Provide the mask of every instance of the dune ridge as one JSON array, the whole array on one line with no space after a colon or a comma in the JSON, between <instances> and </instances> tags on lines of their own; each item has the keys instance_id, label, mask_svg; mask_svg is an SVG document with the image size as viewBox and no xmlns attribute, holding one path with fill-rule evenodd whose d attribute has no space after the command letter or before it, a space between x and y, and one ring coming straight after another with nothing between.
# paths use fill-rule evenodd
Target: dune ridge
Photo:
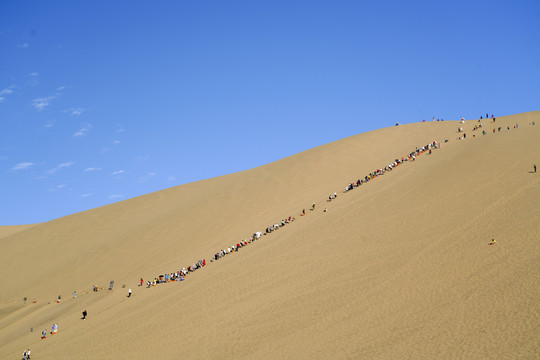
<instances>
[{"instance_id":1,"label":"dune ridge","mask_svg":"<svg viewBox=\"0 0 540 360\"><path fill-rule=\"evenodd\" d=\"M437 357L442 358L535 358L540 344L534 330L538 325L538 248L534 241L538 234L538 177L529 173L538 150L538 127L527 124L538 120L539 111L498 118L495 124L482 123L488 134L470 139L470 130L478 121L467 121L463 126L469 138L457 142L457 121L403 125L354 136L251 170L181 186L41 224L2 239L2 279L6 279L0 312L0 354L7 354L32 343L44 358L67 358L70 353L82 358L111 358L123 353L135 358L193 356L208 358L397 358ZM317 201L317 210L270 236L192 275L179 286L168 283L149 290L135 288L138 277L148 278L190 262L240 240L290 214L295 214ZM340 194L348 183L434 139L443 144L429 159L423 157L348 194ZM89 294L58 304L44 304L58 296L112 280L135 289L133 298L125 299L125 289ZM54 316L61 329L50 342L35 342L28 325L45 326ZM328 214L319 205L336 190L339 199L328 204ZM91 321L81 324L77 315L87 305ZM492 127L517 124L520 128L491 133ZM21 305L21 296L36 296L38 304ZM181 344L166 342L168 334L182 334ZM15 259L23 254L30 264L22 270ZM191 324L199 324L204 331L186 332ZM492 237L506 239L494 246L486 245ZM148 339L153 347L134 339ZM227 346L241 338L240 346Z\"/></svg>"}]
</instances>

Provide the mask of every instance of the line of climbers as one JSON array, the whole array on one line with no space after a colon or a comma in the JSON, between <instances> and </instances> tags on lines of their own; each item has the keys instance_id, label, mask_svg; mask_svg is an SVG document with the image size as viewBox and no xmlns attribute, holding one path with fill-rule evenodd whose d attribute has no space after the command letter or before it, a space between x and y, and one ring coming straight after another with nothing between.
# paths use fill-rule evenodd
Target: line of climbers
<instances>
[{"instance_id":1,"label":"line of climbers","mask_svg":"<svg viewBox=\"0 0 540 360\"><path fill-rule=\"evenodd\" d=\"M163 274L156 277L151 281L146 281L146 287L149 288L159 284L177 281L183 281L189 273L191 273L206 266L206 259L200 259L190 266L181 268L181 269L169 274ZM261 238L262 234L262 231L257 231L248 238L221 250L215 253L211 262L218 260L229 254L237 252L242 248ZM265 229L265 236L292 222L295 221L295 217L290 216L283 219L279 223L275 223ZM141 277L139 286L143 286L143 280Z\"/></svg>"},{"instance_id":2,"label":"line of climbers","mask_svg":"<svg viewBox=\"0 0 540 360\"><path fill-rule=\"evenodd\" d=\"M345 193L375 179L378 176L384 175L387 172L392 171L399 166L409 161L415 162L417 156L427 152L431 154L434 149L440 149L440 143L433 141L433 142L412 151L407 155L396 159L384 167L371 172L363 178L350 183L345 187ZM188 274L206 266L206 259L200 259L192 265L169 274L160 275L153 280L146 283L148 287L154 286L161 283L165 283L173 281L183 281ZM216 261L229 254L240 251L239 249L261 238L262 231L257 231L247 240L245 239L214 254L214 256L211 262ZM266 228L264 235L267 235L292 222L296 219L290 215L289 217L282 219L280 223L276 223ZM479 123L471 130L475 131L483 127L479 119ZM337 192L334 196L330 195L327 202L331 202L332 200L337 198ZM458 140L466 139L465 132ZM463 132L463 127L458 127L458 133ZM316 205L314 202L310 211L314 211ZM300 215L306 216L305 208ZM142 277L140 280L140 286L144 285ZM514 129L518 128L519 124L514 124ZM492 116L493 124L497 119ZM533 121L529 126L536 125ZM461 123L466 123L462 117ZM501 126L496 129L500 132ZM510 130L510 126L507 126L507 130ZM485 130L482 135L486 135ZM327 212L326 208L322 211ZM495 127L493 131L495 134Z\"/></svg>"},{"instance_id":3,"label":"line of climbers","mask_svg":"<svg viewBox=\"0 0 540 360\"><path fill-rule=\"evenodd\" d=\"M387 172L392 171L399 166L410 161L414 162L418 156L426 152L431 155L434 149L440 149L440 143L433 141L433 142L412 151L407 155L397 158L383 168L377 169L364 177L348 184L345 189L345 193L371 181ZM160 275L153 280L146 283L148 287L154 286L161 283L165 283L173 281L183 281L188 274L206 266L206 259L200 259L192 265L169 274ZM231 253L238 252L240 248L244 247L261 238L262 231L257 231L250 237L239 242L235 245L230 246L215 253L211 262L216 261ZM278 223L268 226L265 230L264 235L268 235L282 227L294 221L295 217L289 216ZM481 123L474 126L473 131L483 128L480 120L477 121ZM337 197L337 192L333 196L331 194L326 202L330 202ZM314 211L316 205L314 202L310 211ZM465 133L462 137L457 138L460 140L467 138ZM305 208L300 215L306 216ZM140 280L140 286L144 285L142 277ZM463 128L459 127L458 133L463 132ZM495 117L491 117L494 124L496 122ZM515 124L513 129L517 129L519 125ZM529 126L536 125L533 121ZM496 129L500 132L501 126ZM510 131L510 125L506 127ZM465 122L462 117L461 123ZM322 211L327 212L326 208ZM486 131L483 131L484 136ZM493 132L496 131L494 127Z\"/></svg>"},{"instance_id":4,"label":"line of climbers","mask_svg":"<svg viewBox=\"0 0 540 360\"><path fill-rule=\"evenodd\" d=\"M466 133L464 133L463 127L458 127L457 131L458 133L463 133L463 134L464 135L457 138L459 140L463 140L467 138ZM477 124L473 127L472 131L474 132L475 131L483 128L483 126L481 122L481 119L479 119ZM492 133L501 132L501 131L503 127L501 125L500 127L494 128L492 129ZM496 118L492 116L492 120L491 124L493 124L496 122ZM516 123L513 127L514 129L518 129L520 125ZM487 134L486 130L482 130L482 135L486 135ZM529 123L529 126L534 126L535 122L534 121L531 123ZM507 130L511 130L511 127L507 125ZM473 138L475 138L475 134L472 134ZM464 123L463 117L461 123Z\"/></svg>"},{"instance_id":5,"label":"line of climbers","mask_svg":"<svg viewBox=\"0 0 540 360\"><path fill-rule=\"evenodd\" d=\"M407 155L395 160L383 168L375 170L364 177L364 179L359 179L355 182L347 185L345 192L347 192L382 175L386 172L392 170L408 161L415 161L416 157L426 152L432 153L432 149L440 149L440 144L436 141L433 142L412 151ZM193 272L206 266L206 259L201 259L186 268L184 267L176 271L169 274L163 274L155 277L153 281L147 281L146 287L149 288L158 284L176 281L183 281L189 273ZM238 251L242 248L261 238L262 231L257 231L248 238L215 253L211 262L217 261L225 256ZM283 219L279 222L266 227L264 235L268 235L286 225L294 221L296 217L290 216ZM334 196L330 195L328 202L337 198L337 193L334 193ZM301 216L306 216L305 209L303 209ZM139 286L143 286L143 280L141 277ZM311 212L315 209L315 203L312 204ZM325 208L324 212L328 211Z\"/></svg>"},{"instance_id":6,"label":"line of climbers","mask_svg":"<svg viewBox=\"0 0 540 360\"><path fill-rule=\"evenodd\" d=\"M345 188L345 192L352 190L372 180L388 171L392 171L394 169L398 166L403 164L408 161L415 161L416 157L427 151L430 155L432 152L432 150L440 148L440 143L434 141L420 148L416 147L416 149L400 159L396 159L391 163L387 165L383 168L379 168L365 176L363 179L359 179L354 182L349 183Z\"/></svg>"},{"instance_id":7,"label":"line of climbers","mask_svg":"<svg viewBox=\"0 0 540 360\"><path fill-rule=\"evenodd\" d=\"M345 190L347 192L382 175L388 171L392 171L397 167L409 161L415 161L416 157L426 152L432 153L432 150L440 148L440 143L433 141L433 142L411 152L407 155L395 160L383 168L377 169L364 177L348 184ZM184 267L176 271L169 274L163 274L155 277L153 281L146 281L147 289L158 284L184 280L188 274L193 272L206 266L206 259L201 259L186 268ZM257 231L250 237L239 242L235 245L230 246L215 253L211 262L216 261L229 254L236 252L240 249L261 238L263 234L262 231ZM266 227L264 235L268 235L286 225L296 220L294 216L290 216L278 222ZM55 334L58 328L58 324L53 324L51 334ZM30 349L24 352L26 359L30 359ZM338 197L336 192L334 196L330 195L328 202ZM315 211L316 203L313 203L310 210ZM42 340L46 337L46 329L42 333ZM86 309L83 313L83 320L87 317ZM473 129L473 131L482 128L481 124ZM139 286L143 286L144 281L141 277ZM464 132L463 137L457 138L460 140L467 138ZM516 130L520 126L516 124L512 127ZM459 127L458 133L463 132L463 128ZM300 215L305 216L305 208ZM95 285L93 289L95 293L98 289ZM528 126L535 126L534 121ZM497 131L501 132L501 127L498 127ZM132 294L130 289L128 297ZM326 207L322 212L327 212ZM493 124L496 119L493 116ZM463 117L461 123L465 123ZM510 130L510 126L507 126L507 130ZM493 128L493 134L497 129ZM536 166L534 166L534 172L536 172ZM76 298L76 292L74 292L74 298ZM486 135L485 130L482 135Z\"/></svg>"}]
</instances>

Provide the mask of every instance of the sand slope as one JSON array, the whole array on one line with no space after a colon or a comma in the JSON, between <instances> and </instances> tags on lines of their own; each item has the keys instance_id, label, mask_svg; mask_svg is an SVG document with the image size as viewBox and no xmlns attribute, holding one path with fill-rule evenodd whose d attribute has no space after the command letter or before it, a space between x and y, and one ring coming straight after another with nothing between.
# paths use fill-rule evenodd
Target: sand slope
<instances>
[{"instance_id":1,"label":"sand slope","mask_svg":"<svg viewBox=\"0 0 540 360\"><path fill-rule=\"evenodd\" d=\"M28 229L36 225L37 224L32 224L28 225L24 225L4 226L0 226L0 239Z\"/></svg>"},{"instance_id":2,"label":"sand slope","mask_svg":"<svg viewBox=\"0 0 540 360\"><path fill-rule=\"evenodd\" d=\"M540 111L497 118L496 123L482 122L486 135L471 131L478 121L421 123L382 129L318 147L259 168L181 186L51 221L0 237L2 291L0 297L0 358L13 358L29 346L40 359L152 358L255 359L414 359L425 358L452 359L533 359L539 356L540 273L539 264L540 175L529 173L540 152ZM172 271L205 256L208 262L213 253L291 214L297 221L188 277L182 284L163 284L151 289L136 288L136 280ZM433 140L443 142L441 149L402 166L344 195L346 184ZM59 334L42 342L36 332L50 327L54 321L59 324ZM114 279L118 287L113 292L86 293L93 284L104 286ZM308 209L315 200L317 208L304 217L298 216L302 208ZM458 141L457 126L463 126L468 139ZM337 191L339 199L326 204L328 195ZM129 300L121 283L135 291ZM80 311L88 309L89 319L80 321ZM60 294L65 299L60 305L51 302ZM80 293L76 300L68 298L73 289ZM487 246L492 237L497 240L496 246ZM38 303L21 302L24 296ZM493 127L505 126L494 134Z\"/></svg>"}]
</instances>

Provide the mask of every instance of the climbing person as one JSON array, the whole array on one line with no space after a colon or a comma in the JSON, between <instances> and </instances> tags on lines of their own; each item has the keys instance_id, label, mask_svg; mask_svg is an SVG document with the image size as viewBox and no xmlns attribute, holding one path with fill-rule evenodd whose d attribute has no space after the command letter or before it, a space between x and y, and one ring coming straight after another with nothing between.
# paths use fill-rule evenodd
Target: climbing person
<instances>
[{"instance_id":1,"label":"climbing person","mask_svg":"<svg viewBox=\"0 0 540 360\"><path fill-rule=\"evenodd\" d=\"M128 298L131 297L132 292L131 287L128 291L128 297L127 295Z\"/></svg>"},{"instance_id":2,"label":"climbing person","mask_svg":"<svg viewBox=\"0 0 540 360\"><path fill-rule=\"evenodd\" d=\"M536 165L533 165L534 173L536 173L537 172Z\"/></svg>"},{"instance_id":3,"label":"climbing person","mask_svg":"<svg viewBox=\"0 0 540 360\"><path fill-rule=\"evenodd\" d=\"M83 321L85 319L87 315L87 311L85 309L82 313L83 317L82 318Z\"/></svg>"},{"instance_id":4,"label":"climbing person","mask_svg":"<svg viewBox=\"0 0 540 360\"><path fill-rule=\"evenodd\" d=\"M46 336L47 332L48 331L44 330L43 329L41 339L46 339Z\"/></svg>"}]
</instances>

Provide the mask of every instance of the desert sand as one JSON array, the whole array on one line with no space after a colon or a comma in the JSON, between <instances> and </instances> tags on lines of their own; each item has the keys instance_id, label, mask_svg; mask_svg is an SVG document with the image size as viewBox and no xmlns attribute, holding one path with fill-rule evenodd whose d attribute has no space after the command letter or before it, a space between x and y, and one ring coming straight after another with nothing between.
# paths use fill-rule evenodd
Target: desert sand
<instances>
[{"instance_id":1,"label":"desert sand","mask_svg":"<svg viewBox=\"0 0 540 360\"><path fill-rule=\"evenodd\" d=\"M28 224L30 225L25 225L5 226L0 226L0 239L28 229L35 225L36 224Z\"/></svg>"},{"instance_id":2,"label":"desert sand","mask_svg":"<svg viewBox=\"0 0 540 360\"><path fill-rule=\"evenodd\" d=\"M254 169L175 187L40 224L0 228L0 359L19 359L28 347L34 359L301 359L540 359L540 174L531 173L533 164L540 166L540 111L482 120L483 129L472 131L478 120L415 123L380 129L333 142ZM426 153L345 194L346 185L434 140L442 145L430 155ZM213 263L213 254L291 215L297 220ZM138 288L138 279L150 280L160 274L173 272L205 257L207 266L188 275L185 281ZM55 323L59 333L41 341L40 332ZM468 137L458 141L460 125ZM325 200L336 191L339 197L331 202ZM115 281L114 291L107 290L110 279ZM88 319L81 320L81 311L88 310ZM126 298L128 288L133 289L133 297ZM93 284L104 290L92 293ZM315 211L308 210L315 201Z\"/></svg>"}]
</instances>

